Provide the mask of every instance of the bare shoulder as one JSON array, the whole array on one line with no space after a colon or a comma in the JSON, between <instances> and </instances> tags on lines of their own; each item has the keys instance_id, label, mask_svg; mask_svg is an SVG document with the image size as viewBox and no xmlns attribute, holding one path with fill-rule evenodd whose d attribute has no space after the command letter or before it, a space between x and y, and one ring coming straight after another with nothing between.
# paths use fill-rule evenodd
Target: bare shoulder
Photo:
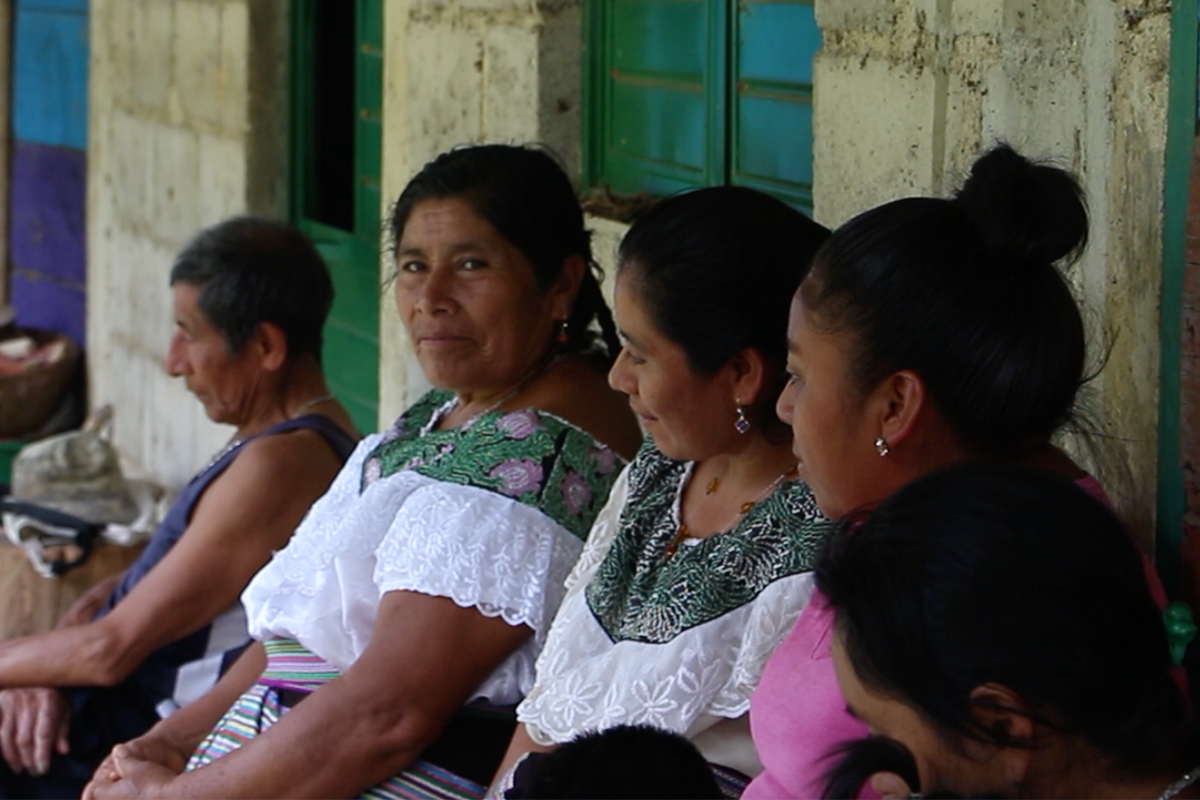
<instances>
[{"instance_id":1,"label":"bare shoulder","mask_svg":"<svg viewBox=\"0 0 1200 800\"><path fill-rule=\"evenodd\" d=\"M530 388L526 402L569 421L629 459L637 452L642 440L642 434L625 396L610 387L607 380L607 370L604 365L595 360L580 356L566 359L557 364Z\"/></svg>"},{"instance_id":2,"label":"bare shoulder","mask_svg":"<svg viewBox=\"0 0 1200 800\"><path fill-rule=\"evenodd\" d=\"M317 432L305 428L256 438L246 444L233 462L213 483L205 495L224 495L227 500L234 494L244 497L248 494L273 493L282 497L300 495L310 503L325 491L343 465L325 438Z\"/></svg>"}]
</instances>

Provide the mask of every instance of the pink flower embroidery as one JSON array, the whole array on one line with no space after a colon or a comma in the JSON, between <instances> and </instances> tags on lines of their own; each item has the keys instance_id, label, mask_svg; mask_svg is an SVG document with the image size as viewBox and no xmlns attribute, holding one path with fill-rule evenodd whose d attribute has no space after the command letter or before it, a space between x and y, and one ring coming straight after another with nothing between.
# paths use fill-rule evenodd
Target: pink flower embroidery
<instances>
[{"instance_id":1,"label":"pink flower embroidery","mask_svg":"<svg viewBox=\"0 0 1200 800\"><path fill-rule=\"evenodd\" d=\"M596 471L598 475L607 475L614 471L616 467L616 457L614 451L607 447L595 448L592 453L592 458L596 466Z\"/></svg>"},{"instance_id":2,"label":"pink flower embroidery","mask_svg":"<svg viewBox=\"0 0 1200 800\"><path fill-rule=\"evenodd\" d=\"M543 479L543 469L541 465L529 459L510 459L493 468L489 474L491 477L500 479L504 485L500 490L504 493L514 497L539 488Z\"/></svg>"},{"instance_id":3,"label":"pink flower embroidery","mask_svg":"<svg viewBox=\"0 0 1200 800\"><path fill-rule=\"evenodd\" d=\"M512 412L501 418L497 423L497 427L508 433L511 438L519 440L527 438L542 427L536 413L527 409Z\"/></svg>"},{"instance_id":4,"label":"pink flower embroidery","mask_svg":"<svg viewBox=\"0 0 1200 800\"><path fill-rule=\"evenodd\" d=\"M379 480L382 475L382 464L380 459L376 457L368 460L366 466L364 473L364 484L369 485Z\"/></svg>"},{"instance_id":5,"label":"pink flower embroidery","mask_svg":"<svg viewBox=\"0 0 1200 800\"><path fill-rule=\"evenodd\" d=\"M578 472L570 471L562 482L561 488L565 505L571 513L577 515L590 506L592 498L592 491L584 477Z\"/></svg>"}]
</instances>

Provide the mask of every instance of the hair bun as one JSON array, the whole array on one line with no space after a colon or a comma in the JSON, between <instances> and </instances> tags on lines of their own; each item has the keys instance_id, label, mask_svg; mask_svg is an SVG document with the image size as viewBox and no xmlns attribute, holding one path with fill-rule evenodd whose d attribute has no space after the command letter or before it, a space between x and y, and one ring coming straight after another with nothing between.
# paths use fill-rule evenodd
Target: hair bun
<instances>
[{"instance_id":1,"label":"hair bun","mask_svg":"<svg viewBox=\"0 0 1200 800\"><path fill-rule=\"evenodd\" d=\"M1000 255L1035 264L1052 264L1065 257L1076 255L1085 247L1088 236L1088 215L1082 189L1071 174L1059 168L1030 161L1006 144L1000 144L977 159L966 182L955 197L955 201L978 231L986 246Z\"/></svg>"}]
</instances>

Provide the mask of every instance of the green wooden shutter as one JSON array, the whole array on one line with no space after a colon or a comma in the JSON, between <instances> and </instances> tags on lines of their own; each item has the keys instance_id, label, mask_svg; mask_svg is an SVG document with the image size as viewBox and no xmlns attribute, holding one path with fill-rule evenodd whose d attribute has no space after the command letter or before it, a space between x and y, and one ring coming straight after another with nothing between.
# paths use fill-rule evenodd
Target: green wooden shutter
<instances>
[{"instance_id":1,"label":"green wooden shutter","mask_svg":"<svg viewBox=\"0 0 1200 800\"><path fill-rule=\"evenodd\" d=\"M768 192L789 203L812 211L812 62L822 40L815 21L812 0L739 0L734 25L734 52L731 61L730 168L728 182Z\"/></svg>"},{"instance_id":2,"label":"green wooden shutter","mask_svg":"<svg viewBox=\"0 0 1200 800\"><path fill-rule=\"evenodd\" d=\"M315 241L330 267L337 297L324 332L323 364L331 389L346 406L360 430L371 431L377 427L379 342L378 337L380 293L379 262L381 192L380 187L382 132L382 0L329 1L325 0L293 0L292 100L292 220Z\"/></svg>"},{"instance_id":3,"label":"green wooden shutter","mask_svg":"<svg viewBox=\"0 0 1200 800\"><path fill-rule=\"evenodd\" d=\"M594 0L589 3L586 60L589 95L585 115L588 182L592 185L608 185L617 193L643 191L664 194L723 181L725 96L726 20L723 0Z\"/></svg>"}]
</instances>

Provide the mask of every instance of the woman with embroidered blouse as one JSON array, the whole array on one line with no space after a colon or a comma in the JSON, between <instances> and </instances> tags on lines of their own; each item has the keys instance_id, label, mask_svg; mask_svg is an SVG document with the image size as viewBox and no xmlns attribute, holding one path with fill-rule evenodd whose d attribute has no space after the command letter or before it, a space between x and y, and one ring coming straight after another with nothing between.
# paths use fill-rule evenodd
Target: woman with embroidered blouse
<instances>
[{"instance_id":1,"label":"woman with embroidered blouse","mask_svg":"<svg viewBox=\"0 0 1200 800\"><path fill-rule=\"evenodd\" d=\"M533 667L562 594L562 585L628 454L641 438L635 420L603 380L616 335L595 275L581 209L564 172L542 151L506 145L457 149L436 158L404 189L391 219L397 269L395 289L400 315L433 390L412 406L389 431L365 438L327 493L242 596L252 634L258 641L207 696L160 723L145 736L115 748L86 791L91 797L326 797L478 796L498 764L514 725L510 709L533 686Z\"/></svg>"},{"instance_id":2,"label":"woman with embroidered blouse","mask_svg":"<svg viewBox=\"0 0 1200 800\"><path fill-rule=\"evenodd\" d=\"M635 223L621 244L614 310L625 346L608 376L612 386L625 393L650 439L618 480L567 583L567 593L538 662L536 684L517 710L520 722L500 775L529 750L546 750L581 733L622 724L648 724L687 735L723 777L736 784L759 769L744 717L765 659L790 628L812 592L812 560L827 526L806 486L797 481L790 434L772 412L783 383L788 302L828 231L778 200L750 189L716 186L667 199Z\"/></svg>"}]
</instances>

